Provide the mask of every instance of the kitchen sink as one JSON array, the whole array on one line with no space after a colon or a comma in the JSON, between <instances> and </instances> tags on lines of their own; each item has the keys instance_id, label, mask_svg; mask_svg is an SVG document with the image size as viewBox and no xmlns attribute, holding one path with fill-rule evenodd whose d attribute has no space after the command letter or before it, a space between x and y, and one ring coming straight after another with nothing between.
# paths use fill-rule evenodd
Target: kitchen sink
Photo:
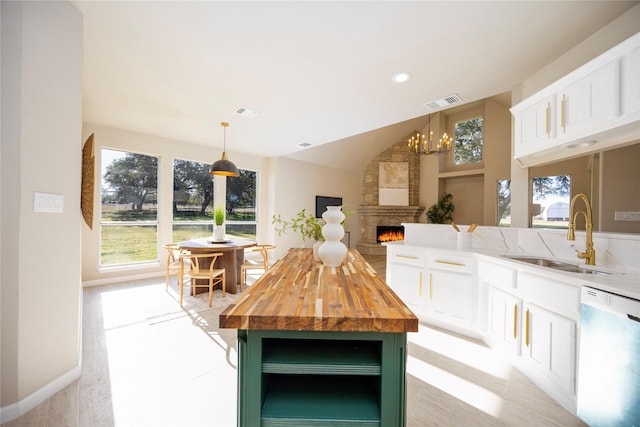
<instances>
[{"instance_id":1,"label":"kitchen sink","mask_svg":"<svg viewBox=\"0 0 640 427\"><path fill-rule=\"evenodd\" d=\"M557 270L575 273L588 274L608 274L608 273L574 264L557 261L544 258L521 256L511 256L505 255L506 258L531 264L552 269Z\"/></svg>"}]
</instances>

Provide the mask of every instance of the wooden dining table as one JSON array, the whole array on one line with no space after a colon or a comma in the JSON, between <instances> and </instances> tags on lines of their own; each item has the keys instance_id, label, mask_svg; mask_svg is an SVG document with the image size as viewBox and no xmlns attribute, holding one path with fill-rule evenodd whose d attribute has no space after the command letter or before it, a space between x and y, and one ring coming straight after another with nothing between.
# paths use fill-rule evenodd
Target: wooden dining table
<instances>
[{"instance_id":1,"label":"wooden dining table","mask_svg":"<svg viewBox=\"0 0 640 427\"><path fill-rule=\"evenodd\" d=\"M226 276L225 281L226 291L233 294L237 293L237 284L240 277L240 267L244 261L244 248L256 246L256 241L238 238L234 238L224 242L215 242L213 237L200 238L177 243L180 249L187 250L192 253L212 253L219 252L224 254L216 260L216 268L224 268Z\"/></svg>"}]
</instances>

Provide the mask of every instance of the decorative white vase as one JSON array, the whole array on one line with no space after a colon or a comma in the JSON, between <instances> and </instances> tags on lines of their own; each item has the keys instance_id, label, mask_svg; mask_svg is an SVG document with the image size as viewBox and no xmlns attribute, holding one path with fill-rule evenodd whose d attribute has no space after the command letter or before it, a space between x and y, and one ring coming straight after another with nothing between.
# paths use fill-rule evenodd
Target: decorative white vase
<instances>
[{"instance_id":1,"label":"decorative white vase","mask_svg":"<svg viewBox=\"0 0 640 427\"><path fill-rule=\"evenodd\" d=\"M313 245L313 251L314 261L316 262L320 262L321 260L319 256L319 249L323 242L322 240L317 240Z\"/></svg>"},{"instance_id":2,"label":"decorative white vase","mask_svg":"<svg viewBox=\"0 0 640 427\"><path fill-rule=\"evenodd\" d=\"M332 267L339 267L346 256L347 248L341 241L344 235L344 230L341 224L345 217L341 210L341 206L328 206L326 211L321 215L326 223L322 228L322 233L325 241L318 249L319 256L325 266Z\"/></svg>"},{"instance_id":3,"label":"decorative white vase","mask_svg":"<svg viewBox=\"0 0 640 427\"><path fill-rule=\"evenodd\" d=\"M226 233L225 229L225 225L221 225L216 225L214 229L214 240L217 241L221 241L225 240Z\"/></svg>"}]
</instances>

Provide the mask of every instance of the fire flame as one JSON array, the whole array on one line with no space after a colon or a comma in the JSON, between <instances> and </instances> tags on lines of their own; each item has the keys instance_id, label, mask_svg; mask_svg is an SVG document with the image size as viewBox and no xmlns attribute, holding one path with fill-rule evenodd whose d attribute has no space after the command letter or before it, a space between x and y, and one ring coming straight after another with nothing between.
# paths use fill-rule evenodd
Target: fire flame
<instances>
[{"instance_id":1,"label":"fire flame","mask_svg":"<svg viewBox=\"0 0 640 427\"><path fill-rule=\"evenodd\" d=\"M387 231L382 233L377 237L377 241L381 243L382 242L388 242L393 241L404 240L404 235L403 231Z\"/></svg>"}]
</instances>

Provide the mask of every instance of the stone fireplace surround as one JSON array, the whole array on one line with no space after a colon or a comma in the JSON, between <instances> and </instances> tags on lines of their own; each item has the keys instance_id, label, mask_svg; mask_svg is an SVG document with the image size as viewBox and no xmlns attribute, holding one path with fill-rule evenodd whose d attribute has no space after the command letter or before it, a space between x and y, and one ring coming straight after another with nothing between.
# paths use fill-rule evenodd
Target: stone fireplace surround
<instances>
[{"instance_id":1,"label":"stone fireplace surround","mask_svg":"<svg viewBox=\"0 0 640 427\"><path fill-rule=\"evenodd\" d=\"M398 141L376 156L368 165L362 175L362 197L361 204L357 209L361 222L361 236L357 248L361 254L370 255L386 255L386 247L376 241L376 226L399 226L403 223L418 223L421 215L425 208L418 206L419 202L420 160L418 156L410 152L406 140ZM379 205L379 162L407 162L409 167L408 173L409 185L409 206L397 206Z\"/></svg>"}]
</instances>

